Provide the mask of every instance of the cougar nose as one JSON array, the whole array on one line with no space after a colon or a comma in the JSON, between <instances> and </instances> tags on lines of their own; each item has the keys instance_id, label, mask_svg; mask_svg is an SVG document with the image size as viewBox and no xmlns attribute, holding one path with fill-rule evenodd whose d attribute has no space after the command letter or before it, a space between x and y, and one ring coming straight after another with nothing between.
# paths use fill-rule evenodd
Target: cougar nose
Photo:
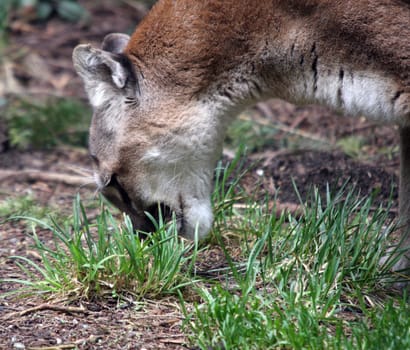
<instances>
[{"instance_id":1,"label":"cougar nose","mask_svg":"<svg viewBox=\"0 0 410 350\"><path fill-rule=\"evenodd\" d=\"M94 170L95 170L93 175L95 182L97 185L98 190L102 190L110 185L115 174L114 173L111 169L114 169L113 164L107 162L98 158L95 154L91 153L89 155L92 161L94 166Z\"/></svg>"},{"instance_id":2,"label":"cougar nose","mask_svg":"<svg viewBox=\"0 0 410 350\"><path fill-rule=\"evenodd\" d=\"M94 179L98 189L100 191L107 187L111 184L113 176L111 173L101 173L94 172Z\"/></svg>"}]
</instances>

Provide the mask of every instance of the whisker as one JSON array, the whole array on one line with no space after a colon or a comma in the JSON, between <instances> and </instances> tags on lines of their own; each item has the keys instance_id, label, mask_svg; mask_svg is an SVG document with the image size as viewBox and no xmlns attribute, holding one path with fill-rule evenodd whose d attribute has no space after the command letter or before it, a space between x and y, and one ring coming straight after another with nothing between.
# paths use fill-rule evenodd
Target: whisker
<instances>
[{"instance_id":1,"label":"whisker","mask_svg":"<svg viewBox=\"0 0 410 350\"><path fill-rule=\"evenodd\" d=\"M71 165L64 165L63 167L79 175L87 176L87 177L91 174L93 174L93 169L89 168L82 167L77 165L69 164Z\"/></svg>"},{"instance_id":2,"label":"whisker","mask_svg":"<svg viewBox=\"0 0 410 350\"><path fill-rule=\"evenodd\" d=\"M95 182L93 181L89 181L87 182L86 182L78 187L79 189L93 185L94 186L95 186Z\"/></svg>"},{"instance_id":3,"label":"whisker","mask_svg":"<svg viewBox=\"0 0 410 350\"><path fill-rule=\"evenodd\" d=\"M99 188L96 188L93 194L93 199L96 199L98 195L100 192L98 189Z\"/></svg>"}]
</instances>

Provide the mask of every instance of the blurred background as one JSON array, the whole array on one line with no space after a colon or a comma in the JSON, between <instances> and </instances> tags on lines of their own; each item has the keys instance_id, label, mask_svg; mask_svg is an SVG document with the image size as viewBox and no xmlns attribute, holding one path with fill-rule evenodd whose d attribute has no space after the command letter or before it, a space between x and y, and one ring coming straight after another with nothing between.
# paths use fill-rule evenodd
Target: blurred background
<instances>
[{"instance_id":1,"label":"blurred background","mask_svg":"<svg viewBox=\"0 0 410 350\"><path fill-rule=\"evenodd\" d=\"M131 33L152 3L148 1L136 1L132 0L116 1L35 0L2 0L0 6L0 151L5 151L10 148L26 149L33 148L48 148L63 144L71 144L77 146L85 146L87 129L90 115L81 82L74 73L71 60L72 48L82 42L89 42L98 45L105 35L114 31Z\"/></svg>"}]
</instances>

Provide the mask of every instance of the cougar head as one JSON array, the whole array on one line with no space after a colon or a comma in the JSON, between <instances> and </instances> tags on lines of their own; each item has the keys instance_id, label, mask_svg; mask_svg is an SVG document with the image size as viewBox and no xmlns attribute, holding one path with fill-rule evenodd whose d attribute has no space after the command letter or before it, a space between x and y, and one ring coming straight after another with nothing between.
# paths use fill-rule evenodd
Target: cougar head
<instances>
[{"instance_id":1,"label":"cougar head","mask_svg":"<svg viewBox=\"0 0 410 350\"><path fill-rule=\"evenodd\" d=\"M93 114L89 136L89 152L94 164L94 175L96 184L100 192L111 202L131 217L135 229L147 232L153 231L153 225L146 212L158 219L159 208L168 219L171 213L175 213L180 234L192 239L196 234L201 238L209 232L213 221L210 197L213 172L220 142L215 141L215 133L208 108L201 101L187 100L183 102L162 88L159 82L150 81L148 67L140 67L123 52L130 38L123 34L110 34L104 39L101 49L95 48L90 45L80 45L75 48L73 54L74 67L83 80L93 110Z\"/></svg>"}]
</instances>

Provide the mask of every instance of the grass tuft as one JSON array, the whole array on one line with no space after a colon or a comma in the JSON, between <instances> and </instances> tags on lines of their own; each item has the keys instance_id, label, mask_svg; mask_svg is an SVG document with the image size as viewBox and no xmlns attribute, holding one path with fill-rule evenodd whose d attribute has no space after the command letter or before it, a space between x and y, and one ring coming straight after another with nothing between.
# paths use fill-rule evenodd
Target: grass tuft
<instances>
[{"instance_id":1,"label":"grass tuft","mask_svg":"<svg viewBox=\"0 0 410 350\"><path fill-rule=\"evenodd\" d=\"M90 222L79 197L76 198L73 209L74 214L70 224L62 226L55 221L51 224L34 218L18 216L52 232L53 247L40 240L34 228L31 236L35 249L41 257L41 263L22 256L12 256L28 279L6 280L2 282L15 282L25 286L25 292L53 293L74 296L78 298L96 298L115 295L130 294L139 299L145 297L156 298L162 295L176 293L176 291L194 282L190 275L195 258L196 245L180 239L177 234L175 221L167 226L161 225L156 233L148 234L146 239L140 239L133 229L129 218L125 216L121 224L103 207L95 222Z\"/></svg>"}]
</instances>

